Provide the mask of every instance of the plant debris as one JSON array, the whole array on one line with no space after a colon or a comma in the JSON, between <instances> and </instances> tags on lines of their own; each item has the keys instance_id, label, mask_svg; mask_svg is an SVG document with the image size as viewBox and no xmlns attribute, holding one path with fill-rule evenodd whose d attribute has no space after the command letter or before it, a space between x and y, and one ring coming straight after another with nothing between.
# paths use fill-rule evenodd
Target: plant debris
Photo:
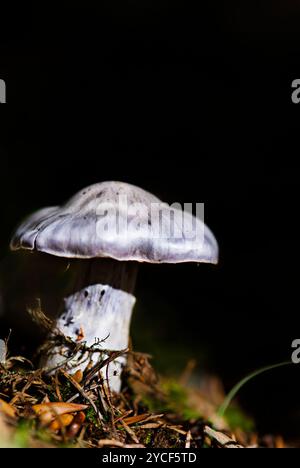
<instances>
[{"instance_id":1,"label":"plant debris","mask_svg":"<svg viewBox=\"0 0 300 468\"><path fill-rule=\"evenodd\" d=\"M57 369L50 374L46 369L34 369L30 361L21 356L9 357L6 349L1 353L2 361L0 365L0 446L21 447L80 447L85 448L108 447L131 448L231 448L269 446L286 447L282 438L260 438L248 422L247 418L235 405L234 410L239 413L238 425L231 424L229 411L226 419L218 417L218 410L225 397L220 383L214 378L206 377L207 390L188 387L189 376L195 364L190 362L179 380L159 378L150 363L150 355L126 350L120 352L100 351L98 347L88 349L84 343L72 342L70 347L75 356L82 349L90 354L96 353L92 367L88 358L85 371L68 369ZM106 379L100 371L117 357L126 353L127 357L127 365L123 373L123 387L119 394L112 393L106 383ZM69 342L64 336L59 338Z\"/></svg>"}]
</instances>

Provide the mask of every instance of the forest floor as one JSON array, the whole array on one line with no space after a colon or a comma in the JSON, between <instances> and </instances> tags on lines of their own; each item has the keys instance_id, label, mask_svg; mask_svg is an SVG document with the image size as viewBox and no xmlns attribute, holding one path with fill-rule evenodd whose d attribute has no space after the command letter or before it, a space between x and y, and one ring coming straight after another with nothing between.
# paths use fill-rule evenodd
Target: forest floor
<instances>
[{"instance_id":1,"label":"forest floor","mask_svg":"<svg viewBox=\"0 0 300 468\"><path fill-rule=\"evenodd\" d=\"M98 342L91 348L72 342L66 337L59 335L55 339L63 340L71 348L70 360L81 351L83 355L88 357L85 372L59 369L49 375L44 369L34 368L33 364L22 356L10 357L7 343L1 340L0 359L0 447L62 447L99 448L103 447L144 448L234 448L253 447L282 448L286 446L281 436L260 437L255 430L255 423L233 402L221 416L220 409L225 399L225 395L222 384L218 378L209 376L203 378L204 385L200 388L190 384L194 366L192 361L187 363L186 368L180 377L175 379L158 376L150 363L151 356L127 350L123 352L103 352ZM105 383L109 364L124 352L127 356L127 365L123 372L122 392L113 394ZM45 322L43 315L37 318L39 322ZM91 358L94 353L98 353L96 360ZM51 324L43 323L46 327Z\"/></svg>"}]
</instances>

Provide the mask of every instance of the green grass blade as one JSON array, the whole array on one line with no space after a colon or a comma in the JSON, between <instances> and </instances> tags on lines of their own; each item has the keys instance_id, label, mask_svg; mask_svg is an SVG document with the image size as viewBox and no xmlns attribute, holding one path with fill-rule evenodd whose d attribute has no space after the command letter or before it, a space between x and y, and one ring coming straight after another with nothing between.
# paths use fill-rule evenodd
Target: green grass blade
<instances>
[{"instance_id":1,"label":"green grass blade","mask_svg":"<svg viewBox=\"0 0 300 468\"><path fill-rule=\"evenodd\" d=\"M236 384L228 394L224 400L224 401L218 410L217 415L221 418L223 418L229 406L236 395L243 386L252 379L257 376L267 371L288 365L294 364L290 361L285 361L287 362L283 362L272 365L267 366L257 370L253 372L244 378Z\"/></svg>"}]
</instances>

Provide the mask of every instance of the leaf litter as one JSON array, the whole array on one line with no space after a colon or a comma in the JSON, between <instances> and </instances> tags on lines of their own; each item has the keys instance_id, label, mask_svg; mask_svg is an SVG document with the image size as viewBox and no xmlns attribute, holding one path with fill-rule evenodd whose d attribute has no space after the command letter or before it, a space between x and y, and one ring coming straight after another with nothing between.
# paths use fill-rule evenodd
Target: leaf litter
<instances>
[{"instance_id":1,"label":"leaf litter","mask_svg":"<svg viewBox=\"0 0 300 468\"><path fill-rule=\"evenodd\" d=\"M7 341L0 340L0 446L51 447L71 447L94 448L104 447L131 448L201 448L286 447L282 437L260 437L237 406L233 407L239 412L240 420L238 427L233 427L229 417L219 417L218 410L226 398L220 382L216 377L206 377L206 390L189 386L189 378L193 371L195 363L189 361L179 380L162 378L157 375L150 362L151 358L148 354L135 352L129 349L121 351L110 351L102 349L99 342L89 348L84 342L73 341L57 330L53 330L52 324L40 309L30 312L35 321L51 332L51 339L64 343L69 351L64 368L53 369L50 375L48 369L35 369L30 361L21 356L9 357ZM123 373L123 385L120 394L112 393L106 383L106 376L102 372L112 361L122 355L127 355L127 364ZM68 364L75 356L78 360L76 365L86 361L85 371L71 369Z\"/></svg>"}]
</instances>

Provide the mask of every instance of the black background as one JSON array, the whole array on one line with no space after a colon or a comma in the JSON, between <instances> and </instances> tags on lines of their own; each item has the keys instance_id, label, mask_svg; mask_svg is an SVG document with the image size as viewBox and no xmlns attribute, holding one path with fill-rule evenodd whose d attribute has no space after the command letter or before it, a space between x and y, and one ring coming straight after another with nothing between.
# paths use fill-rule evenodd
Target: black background
<instances>
[{"instance_id":1,"label":"black background","mask_svg":"<svg viewBox=\"0 0 300 468\"><path fill-rule=\"evenodd\" d=\"M227 389L248 372L263 365L289 359L292 339L299 338L298 273L298 173L297 169L300 107L291 103L291 81L300 77L299 9L293 1L244 1L210 2L209 7L181 1L102 2L101 7L92 0L85 2L61 2L60 8L47 10L29 3L12 11L1 10L0 50L0 77L7 82L7 104L0 106L0 184L1 216L0 249L3 260L8 254L7 247L12 230L24 215L41 206L58 204L82 187L98 181L114 179L135 183L169 202L205 202L205 221L219 240L221 257L219 267L184 265L142 266L136 291L139 301L133 324L133 340L137 350L153 352L156 366L166 372L180 371L189 357L197 357L200 371L204 368L222 377ZM276 431L300 436L299 368L289 367L258 378L241 391L240 400L249 413L254 414L262 431Z\"/></svg>"}]
</instances>

